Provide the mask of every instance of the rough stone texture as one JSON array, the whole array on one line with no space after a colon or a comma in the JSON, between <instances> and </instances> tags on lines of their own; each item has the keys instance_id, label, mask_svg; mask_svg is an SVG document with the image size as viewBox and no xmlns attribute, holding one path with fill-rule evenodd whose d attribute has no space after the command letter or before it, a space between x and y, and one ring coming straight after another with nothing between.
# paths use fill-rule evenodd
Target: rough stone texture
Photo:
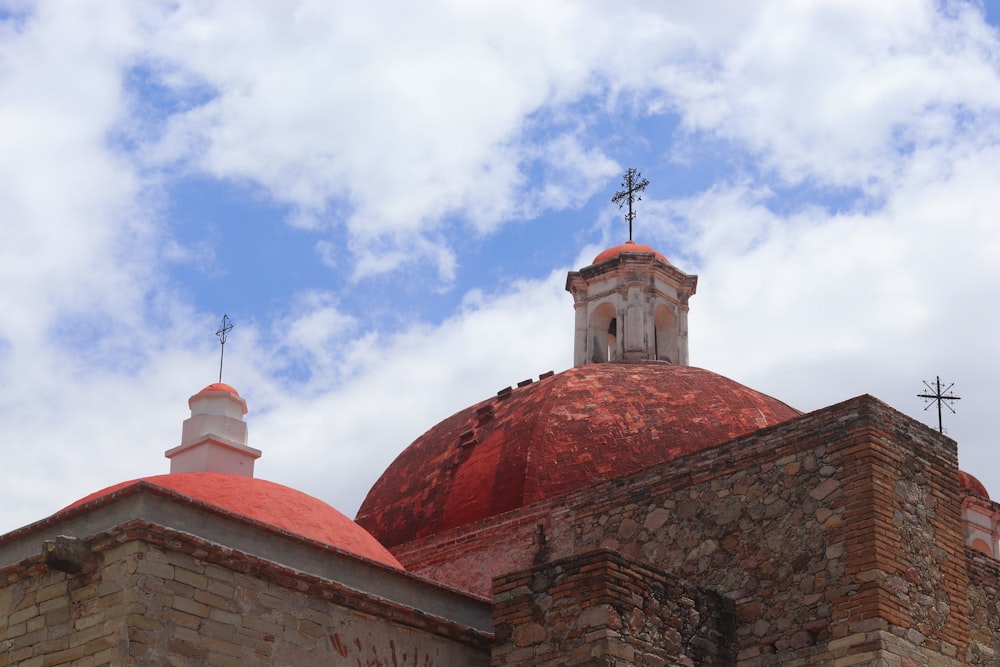
<instances>
[{"instance_id":1,"label":"rough stone texture","mask_svg":"<svg viewBox=\"0 0 1000 667\"><path fill-rule=\"evenodd\" d=\"M685 585L666 573L631 562L611 551L598 550L497 578L494 583L494 621L496 641L492 656L492 667L613 664L653 666L674 665L727 665L733 663L733 632L735 625L732 602L720 596Z\"/></svg>"},{"instance_id":2,"label":"rough stone texture","mask_svg":"<svg viewBox=\"0 0 1000 667\"><path fill-rule=\"evenodd\" d=\"M0 598L0 665L96 667L100 665L250 666L263 665L362 665L376 667L415 664L425 666L488 665L490 635L336 584L167 529L137 523L91 539L91 550L101 561L92 573L73 577L44 567L40 562L26 562L4 570Z\"/></svg>"},{"instance_id":3,"label":"rough stone texture","mask_svg":"<svg viewBox=\"0 0 1000 667\"><path fill-rule=\"evenodd\" d=\"M726 596L736 604L736 640L740 665L801 664L957 665L970 650L969 585L961 529L961 512L955 443L866 395L713 448L706 449L619 479L393 549L406 568L482 593L487 583L481 578L532 567L532 553L544 552L544 558L562 558L604 547ZM531 550L503 549L503 544L532 544Z\"/></svg>"}]
</instances>

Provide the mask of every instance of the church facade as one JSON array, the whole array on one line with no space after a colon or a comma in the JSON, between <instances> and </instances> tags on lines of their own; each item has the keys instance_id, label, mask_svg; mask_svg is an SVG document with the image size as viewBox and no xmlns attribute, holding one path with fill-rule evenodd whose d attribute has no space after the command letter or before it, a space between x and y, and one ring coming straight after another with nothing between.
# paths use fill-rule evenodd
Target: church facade
<instances>
[{"instance_id":1,"label":"church facade","mask_svg":"<svg viewBox=\"0 0 1000 667\"><path fill-rule=\"evenodd\" d=\"M215 383L192 397L180 445L167 451L172 471L101 490L46 518L0 537L0 665L216 665L487 666L846 665L902 666L1000 665L1000 507L974 477L957 469L957 443L866 395L806 414L715 373L687 365L688 303L698 283L650 247L630 242L608 249L566 280L576 311L573 368L517 384L442 421L404 450L367 495L355 522L306 494L253 477L253 462L262 452L246 445L245 403L234 388Z\"/></svg>"}]
</instances>

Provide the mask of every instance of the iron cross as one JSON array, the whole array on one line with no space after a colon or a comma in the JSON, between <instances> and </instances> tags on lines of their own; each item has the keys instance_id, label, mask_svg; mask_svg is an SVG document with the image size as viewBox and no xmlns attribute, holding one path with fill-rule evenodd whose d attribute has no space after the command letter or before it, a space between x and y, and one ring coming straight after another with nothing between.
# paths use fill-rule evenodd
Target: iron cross
<instances>
[{"instance_id":1,"label":"iron cross","mask_svg":"<svg viewBox=\"0 0 1000 667\"><path fill-rule=\"evenodd\" d=\"M221 350L220 355L219 383L222 383L222 374L224 355L224 348L227 338L227 334L231 331L234 325L225 313L220 326L215 335L219 337Z\"/></svg>"},{"instance_id":2,"label":"iron cross","mask_svg":"<svg viewBox=\"0 0 1000 667\"><path fill-rule=\"evenodd\" d=\"M638 194L643 191L649 183L648 179L642 178L640 173L634 168L629 168L625 173L621 184L624 189L616 193L612 199L612 203L618 203L620 209L628 203L628 211L626 218L629 224L629 241L632 241L632 225L635 215L633 208L634 202L641 201L641 196Z\"/></svg>"},{"instance_id":3,"label":"iron cross","mask_svg":"<svg viewBox=\"0 0 1000 667\"><path fill-rule=\"evenodd\" d=\"M954 415L955 411L950 404L950 401L960 400L960 398L949 393L954 384L952 383L943 388L938 375L933 386L925 380L924 384L928 392L916 395L928 402L924 409L925 411L932 405L936 403L937 407L939 426L939 432L943 434L943 426L941 405L945 405Z\"/></svg>"}]
</instances>

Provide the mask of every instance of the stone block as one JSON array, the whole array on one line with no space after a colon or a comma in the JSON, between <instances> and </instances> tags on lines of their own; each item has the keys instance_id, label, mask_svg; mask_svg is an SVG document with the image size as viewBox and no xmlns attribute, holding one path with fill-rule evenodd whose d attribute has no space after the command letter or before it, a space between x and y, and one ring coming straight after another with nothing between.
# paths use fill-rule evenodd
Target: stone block
<instances>
[{"instance_id":1,"label":"stone block","mask_svg":"<svg viewBox=\"0 0 1000 667\"><path fill-rule=\"evenodd\" d=\"M209 618L210 606L189 598L175 597L172 601L171 606L176 610L201 618Z\"/></svg>"},{"instance_id":2,"label":"stone block","mask_svg":"<svg viewBox=\"0 0 1000 667\"><path fill-rule=\"evenodd\" d=\"M175 569L174 574L176 581L196 589L207 589L209 578L205 575L180 566L174 565Z\"/></svg>"},{"instance_id":3,"label":"stone block","mask_svg":"<svg viewBox=\"0 0 1000 667\"><path fill-rule=\"evenodd\" d=\"M513 638L515 646L520 647L530 646L544 641L548 636L548 631L542 625L535 623L529 623L515 628Z\"/></svg>"},{"instance_id":4,"label":"stone block","mask_svg":"<svg viewBox=\"0 0 1000 667\"><path fill-rule=\"evenodd\" d=\"M70 536L58 536L51 540L45 540L42 545L42 554L43 562L50 568L70 574L75 574L92 569L96 564L96 560L90 552L89 548L83 540Z\"/></svg>"},{"instance_id":5,"label":"stone block","mask_svg":"<svg viewBox=\"0 0 1000 667\"><path fill-rule=\"evenodd\" d=\"M175 567L167 563L149 559L142 559L137 562L136 569L137 573L164 579L173 579Z\"/></svg>"}]
</instances>

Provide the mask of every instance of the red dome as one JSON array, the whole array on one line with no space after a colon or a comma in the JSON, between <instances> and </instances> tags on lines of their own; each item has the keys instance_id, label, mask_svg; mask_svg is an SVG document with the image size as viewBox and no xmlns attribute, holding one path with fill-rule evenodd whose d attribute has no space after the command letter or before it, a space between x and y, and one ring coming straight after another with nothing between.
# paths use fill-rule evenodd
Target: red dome
<instances>
[{"instance_id":1,"label":"red dome","mask_svg":"<svg viewBox=\"0 0 1000 667\"><path fill-rule=\"evenodd\" d=\"M607 249L598 254L595 258L592 264L597 264L601 262L616 258L623 252L636 253L652 253L659 259L665 262L669 263L666 257L649 246L636 243L630 240L625 243Z\"/></svg>"},{"instance_id":2,"label":"red dome","mask_svg":"<svg viewBox=\"0 0 1000 667\"><path fill-rule=\"evenodd\" d=\"M229 385L224 383L218 382L209 385L202 389L199 393L222 392L229 393L238 397L240 396L236 389Z\"/></svg>"},{"instance_id":3,"label":"red dome","mask_svg":"<svg viewBox=\"0 0 1000 667\"><path fill-rule=\"evenodd\" d=\"M783 403L709 371L657 362L582 365L469 407L433 427L401 453L372 488L359 511L357 522L388 547L553 497L709 447L801 414Z\"/></svg>"},{"instance_id":4,"label":"red dome","mask_svg":"<svg viewBox=\"0 0 1000 667\"><path fill-rule=\"evenodd\" d=\"M974 476L964 471L960 470L958 472L960 488L969 493L989 499L990 497L984 485Z\"/></svg>"},{"instance_id":5,"label":"red dome","mask_svg":"<svg viewBox=\"0 0 1000 667\"><path fill-rule=\"evenodd\" d=\"M160 475L125 482L103 489L68 506L64 511L98 499L132 486L145 484L167 490L188 500L203 503L218 509L334 547L396 568L403 569L397 560L371 535L336 509L313 497L288 487L260 479L209 472L193 472Z\"/></svg>"}]
</instances>

